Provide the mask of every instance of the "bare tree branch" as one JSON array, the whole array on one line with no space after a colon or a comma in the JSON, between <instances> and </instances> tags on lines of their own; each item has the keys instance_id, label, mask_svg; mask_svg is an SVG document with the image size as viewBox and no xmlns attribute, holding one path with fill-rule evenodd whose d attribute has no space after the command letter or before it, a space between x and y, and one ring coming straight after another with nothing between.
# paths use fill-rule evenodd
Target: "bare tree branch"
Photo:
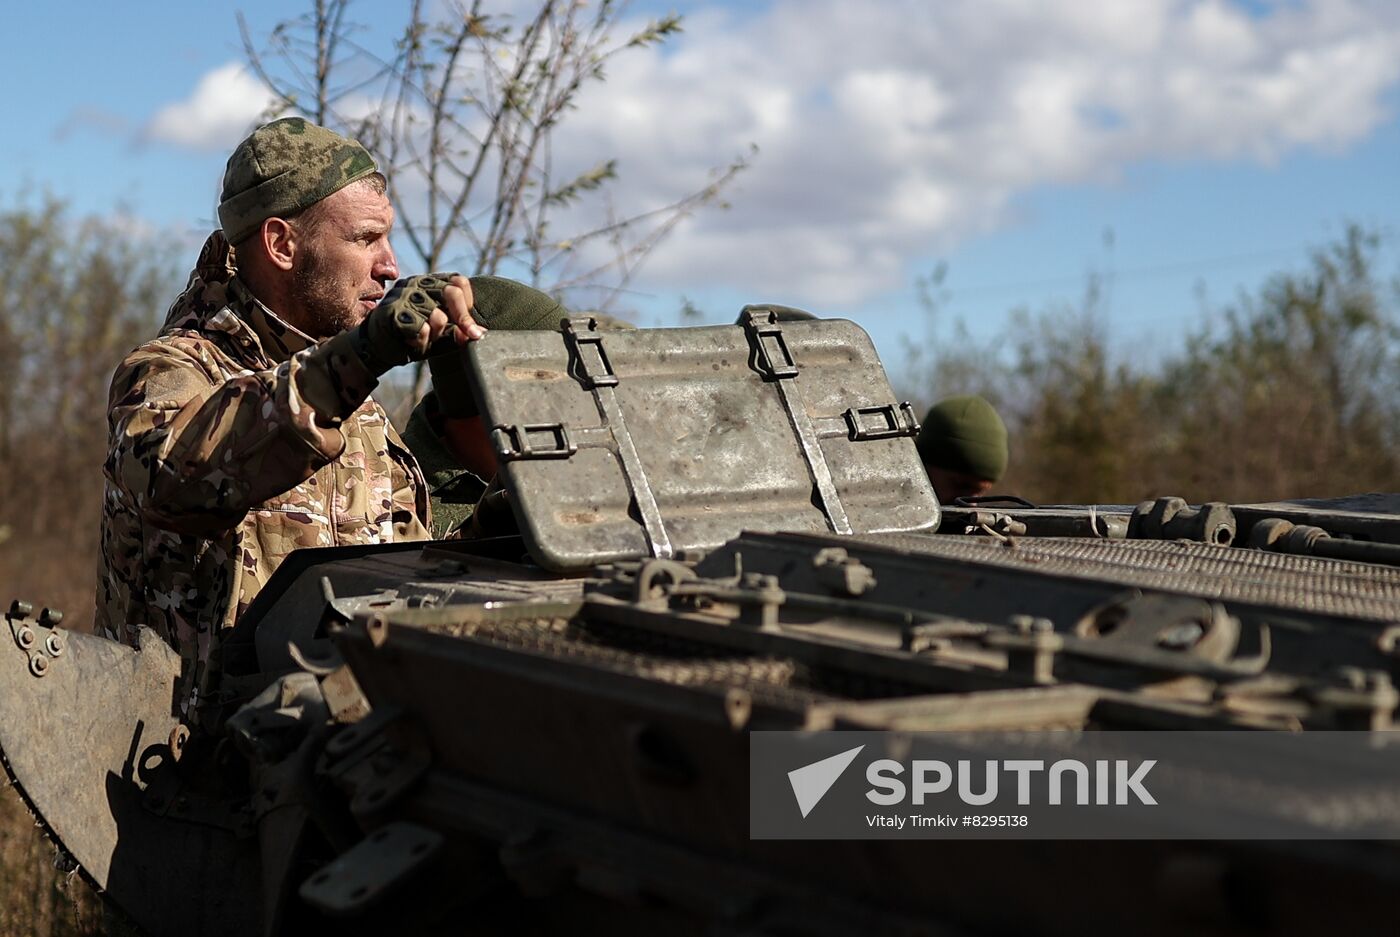
<instances>
[{"instance_id":1,"label":"bare tree branch","mask_svg":"<svg viewBox=\"0 0 1400 937\"><path fill-rule=\"evenodd\" d=\"M607 289L607 305L623 296L639 268L682 220L704 205L718 203L721 190L749 164L752 153L721 168L709 183L658 208L625 216L617 211L618 163L610 158L583 169L560 167L553 136L575 110L583 88L606 79L605 66L618 55L664 42L682 28L676 15L644 21L620 35L627 3L539 0L522 15L496 14L485 0L451 0L440 8L413 0L389 50L361 39L386 34L382 27L370 31L352 21L351 0L311 0L308 12L277 24L257 43L241 15L238 20L245 58L254 74L271 90L277 112L295 111L361 139L380 158L406 241L423 270L441 270L455 258L470 272L518 274L555 293L582 287ZM600 222L573 233L555 231L565 209L573 220L596 204Z\"/></svg>"}]
</instances>

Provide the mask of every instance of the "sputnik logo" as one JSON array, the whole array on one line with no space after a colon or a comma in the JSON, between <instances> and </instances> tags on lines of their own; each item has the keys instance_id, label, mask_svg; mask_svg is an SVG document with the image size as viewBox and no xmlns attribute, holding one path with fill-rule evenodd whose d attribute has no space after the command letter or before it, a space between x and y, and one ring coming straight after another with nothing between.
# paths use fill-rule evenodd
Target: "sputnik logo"
<instances>
[{"instance_id":1,"label":"sputnik logo","mask_svg":"<svg viewBox=\"0 0 1400 937\"><path fill-rule=\"evenodd\" d=\"M862 745L788 772L790 782L803 819L809 814L841 776L865 746Z\"/></svg>"}]
</instances>

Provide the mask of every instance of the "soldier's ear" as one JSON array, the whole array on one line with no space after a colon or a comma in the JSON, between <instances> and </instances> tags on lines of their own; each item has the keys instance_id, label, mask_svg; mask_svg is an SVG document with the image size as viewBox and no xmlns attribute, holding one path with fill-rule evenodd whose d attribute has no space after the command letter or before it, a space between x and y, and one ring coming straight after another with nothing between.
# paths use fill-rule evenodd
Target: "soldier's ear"
<instances>
[{"instance_id":1,"label":"soldier's ear","mask_svg":"<svg viewBox=\"0 0 1400 937\"><path fill-rule=\"evenodd\" d=\"M256 240L271 263L286 272L291 270L298 243L297 233L293 225L281 218L273 217L265 220L261 225Z\"/></svg>"}]
</instances>

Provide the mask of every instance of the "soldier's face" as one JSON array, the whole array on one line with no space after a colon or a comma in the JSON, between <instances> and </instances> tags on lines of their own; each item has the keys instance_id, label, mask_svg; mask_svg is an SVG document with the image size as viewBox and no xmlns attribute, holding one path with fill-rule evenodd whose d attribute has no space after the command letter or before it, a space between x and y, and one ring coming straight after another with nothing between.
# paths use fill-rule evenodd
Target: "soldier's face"
<instances>
[{"instance_id":1,"label":"soldier's face","mask_svg":"<svg viewBox=\"0 0 1400 937\"><path fill-rule=\"evenodd\" d=\"M377 192L369 184L357 183L340 190L319 203L316 221L303 230L292 266L292 298L297 307L298 325L313 338L323 339L358 324L385 294L385 284L400 277L389 237L395 215L387 196Z\"/></svg>"},{"instance_id":2,"label":"soldier's face","mask_svg":"<svg viewBox=\"0 0 1400 937\"><path fill-rule=\"evenodd\" d=\"M925 467L940 504L951 504L956 498L982 495L988 493L994 484L993 480L983 479L976 476L928 465Z\"/></svg>"}]
</instances>

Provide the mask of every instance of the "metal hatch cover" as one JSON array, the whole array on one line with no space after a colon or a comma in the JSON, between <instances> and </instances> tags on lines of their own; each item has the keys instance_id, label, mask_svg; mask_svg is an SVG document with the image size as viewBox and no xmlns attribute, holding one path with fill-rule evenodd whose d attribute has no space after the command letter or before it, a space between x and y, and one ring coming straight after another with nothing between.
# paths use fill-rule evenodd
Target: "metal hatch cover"
<instances>
[{"instance_id":1,"label":"metal hatch cover","mask_svg":"<svg viewBox=\"0 0 1400 937\"><path fill-rule=\"evenodd\" d=\"M540 565L562 573L630 557L671 557L684 550L713 548L745 530L866 533L937 528L940 509L911 440L919 428L913 408L897 401L867 333L849 320L780 322L764 307L747 307L742 326L600 331L591 316L562 320L559 332L492 332L463 352L475 379L477 403L501 466L500 475L530 553Z\"/></svg>"}]
</instances>

